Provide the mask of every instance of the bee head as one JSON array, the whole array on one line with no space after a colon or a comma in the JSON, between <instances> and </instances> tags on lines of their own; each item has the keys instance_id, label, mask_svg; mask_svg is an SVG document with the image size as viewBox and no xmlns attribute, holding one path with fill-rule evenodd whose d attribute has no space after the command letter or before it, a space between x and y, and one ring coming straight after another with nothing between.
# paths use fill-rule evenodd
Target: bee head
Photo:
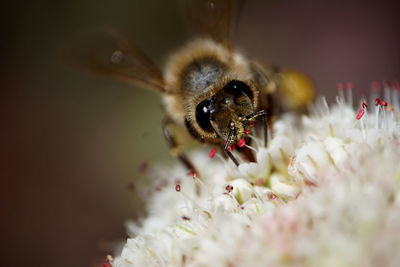
<instances>
[{"instance_id":1,"label":"bee head","mask_svg":"<svg viewBox=\"0 0 400 267\"><path fill-rule=\"evenodd\" d=\"M235 129L232 141L238 141L243 136L243 132L250 127L250 123L243 119L248 115L254 113L256 97L254 92L249 85L244 82L236 80L229 81L221 90L209 98L204 100L197 105L195 114L196 118L196 121L202 130L216 134L218 138L225 140L228 138L231 129Z\"/></svg>"}]
</instances>

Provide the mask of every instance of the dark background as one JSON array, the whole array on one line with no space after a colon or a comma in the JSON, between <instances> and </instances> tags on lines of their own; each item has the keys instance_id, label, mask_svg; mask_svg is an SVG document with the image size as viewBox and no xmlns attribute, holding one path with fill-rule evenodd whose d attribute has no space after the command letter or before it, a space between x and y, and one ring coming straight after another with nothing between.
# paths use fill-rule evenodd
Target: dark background
<instances>
[{"instance_id":1,"label":"dark background","mask_svg":"<svg viewBox=\"0 0 400 267\"><path fill-rule=\"evenodd\" d=\"M0 70L1 94L0 111L1 121L0 144L1 190L0 194L1 216L1 266L98 266L114 246L125 239L124 220L136 217L143 205L127 185L140 177L138 166L143 162L171 161L161 134L159 123L163 114L159 97L156 93L134 88L128 85L83 73L66 64L63 52L78 34L112 27L122 30L161 66L169 52L188 39L175 1L134 1L122 0L114 1L96 0L72 1L10 1L1 3ZM336 82L352 80L358 88L368 89L371 80L399 80L400 68L400 53L399 6L396 1L353 1L349 0L331 1L308 0L304 1L272 0L268 1L249 1L243 10L235 41L239 49L250 58L276 65L301 69L312 76L320 92L334 100Z\"/></svg>"}]
</instances>

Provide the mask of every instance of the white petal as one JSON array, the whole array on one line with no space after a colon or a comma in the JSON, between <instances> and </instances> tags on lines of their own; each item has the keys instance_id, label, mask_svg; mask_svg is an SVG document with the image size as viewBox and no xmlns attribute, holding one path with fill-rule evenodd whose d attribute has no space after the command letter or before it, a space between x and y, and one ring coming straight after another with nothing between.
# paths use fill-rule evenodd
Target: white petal
<instances>
[{"instance_id":1,"label":"white petal","mask_svg":"<svg viewBox=\"0 0 400 267\"><path fill-rule=\"evenodd\" d=\"M232 193L240 204L241 204L250 199L253 193L253 188L251 184L247 181L244 179L236 179L229 183L233 186L233 189Z\"/></svg>"},{"instance_id":2,"label":"white petal","mask_svg":"<svg viewBox=\"0 0 400 267\"><path fill-rule=\"evenodd\" d=\"M270 182L272 191L279 195L284 196L282 197L293 199L297 197L297 196L301 191L301 189L299 185L295 183L292 179L279 174L272 174L270 178Z\"/></svg>"},{"instance_id":3,"label":"white petal","mask_svg":"<svg viewBox=\"0 0 400 267\"><path fill-rule=\"evenodd\" d=\"M236 211L237 209L237 204L236 200L233 199L233 196L226 194L222 194L214 199L213 201L214 207L217 211L220 211L232 213Z\"/></svg>"},{"instance_id":4,"label":"white petal","mask_svg":"<svg viewBox=\"0 0 400 267\"><path fill-rule=\"evenodd\" d=\"M348 160L348 154L345 149L345 145L342 139L332 137L328 137L324 142L325 147L329 155L333 161L336 166L338 166L342 164Z\"/></svg>"}]
</instances>

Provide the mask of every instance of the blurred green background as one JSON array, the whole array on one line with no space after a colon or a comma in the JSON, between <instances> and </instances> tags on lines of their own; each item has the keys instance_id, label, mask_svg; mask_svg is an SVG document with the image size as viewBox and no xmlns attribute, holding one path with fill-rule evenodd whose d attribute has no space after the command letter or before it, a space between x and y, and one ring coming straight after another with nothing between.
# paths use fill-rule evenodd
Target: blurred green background
<instances>
[{"instance_id":1,"label":"blurred green background","mask_svg":"<svg viewBox=\"0 0 400 267\"><path fill-rule=\"evenodd\" d=\"M1 155L1 214L2 266L98 266L115 245L125 240L124 221L140 214L143 204L127 185L140 176L138 168L142 162L174 161L169 155L160 130L160 122L163 113L159 95L118 82L84 73L67 64L63 53L79 34L113 27L122 31L162 67L169 52L182 44L187 38L179 9L175 1L156 0L148 1L119 0L115 1L43 1L1 2L1 59ZM250 0L244 7L235 40L239 49L250 58L276 65L301 69L313 77L320 92L334 100L336 82L352 80L358 88L367 89L370 82L375 79L398 80L400 72L400 53L399 6L396 1L322 1L314 0L298 1L282 0L260 1Z\"/></svg>"}]
</instances>

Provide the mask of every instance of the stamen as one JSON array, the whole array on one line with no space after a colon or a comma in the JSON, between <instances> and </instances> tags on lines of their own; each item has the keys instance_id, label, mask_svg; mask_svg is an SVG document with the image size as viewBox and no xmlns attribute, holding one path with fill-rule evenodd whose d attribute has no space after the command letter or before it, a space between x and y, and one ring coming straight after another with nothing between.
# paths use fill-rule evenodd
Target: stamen
<instances>
[{"instance_id":1,"label":"stamen","mask_svg":"<svg viewBox=\"0 0 400 267\"><path fill-rule=\"evenodd\" d=\"M225 189L227 193L229 193L233 191L233 186L229 184L227 185L226 185Z\"/></svg>"},{"instance_id":2,"label":"stamen","mask_svg":"<svg viewBox=\"0 0 400 267\"><path fill-rule=\"evenodd\" d=\"M322 97L321 102L322 100L323 107L326 109L323 111L320 112L324 112L323 115L328 116L330 112L328 103L327 102L325 97Z\"/></svg>"},{"instance_id":3,"label":"stamen","mask_svg":"<svg viewBox=\"0 0 400 267\"><path fill-rule=\"evenodd\" d=\"M360 109L358 113L356 118L358 119L356 120L360 120L363 116L365 112L364 109Z\"/></svg>"},{"instance_id":4,"label":"stamen","mask_svg":"<svg viewBox=\"0 0 400 267\"><path fill-rule=\"evenodd\" d=\"M354 86L352 82L346 82L345 85L347 92L347 96L349 104L352 108L353 105L353 97L352 92L354 88Z\"/></svg>"},{"instance_id":5,"label":"stamen","mask_svg":"<svg viewBox=\"0 0 400 267\"><path fill-rule=\"evenodd\" d=\"M197 177L196 176L196 172L193 170L191 170L187 172L187 175L192 177L193 178Z\"/></svg>"},{"instance_id":6,"label":"stamen","mask_svg":"<svg viewBox=\"0 0 400 267\"><path fill-rule=\"evenodd\" d=\"M364 100L362 100L361 105L362 110L363 109L367 109L368 107L368 105L366 101Z\"/></svg>"},{"instance_id":7,"label":"stamen","mask_svg":"<svg viewBox=\"0 0 400 267\"><path fill-rule=\"evenodd\" d=\"M352 82L347 82L345 83L346 89L353 89L354 87Z\"/></svg>"},{"instance_id":8,"label":"stamen","mask_svg":"<svg viewBox=\"0 0 400 267\"><path fill-rule=\"evenodd\" d=\"M394 112L395 110L394 106L392 105L388 105L386 109L388 112Z\"/></svg>"},{"instance_id":9,"label":"stamen","mask_svg":"<svg viewBox=\"0 0 400 267\"><path fill-rule=\"evenodd\" d=\"M378 81L372 81L371 84L371 89L375 92L379 92L381 87L380 82Z\"/></svg>"},{"instance_id":10,"label":"stamen","mask_svg":"<svg viewBox=\"0 0 400 267\"><path fill-rule=\"evenodd\" d=\"M235 149L236 145L235 144L231 144L231 145L228 149L229 152L231 152Z\"/></svg>"},{"instance_id":11,"label":"stamen","mask_svg":"<svg viewBox=\"0 0 400 267\"><path fill-rule=\"evenodd\" d=\"M361 126L361 130L364 140L366 137L366 133L364 123L363 121L360 121ZM357 115L357 120L360 120L363 116L365 112L365 110L364 109L360 109L360 110ZM334 162L329 153L328 154L328 155L332 161L333 165L336 167Z\"/></svg>"},{"instance_id":12,"label":"stamen","mask_svg":"<svg viewBox=\"0 0 400 267\"><path fill-rule=\"evenodd\" d=\"M358 94L359 92L360 97L365 98L366 97L366 93L364 89L358 89Z\"/></svg>"},{"instance_id":13,"label":"stamen","mask_svg":"<svg viewBox=\"0 0 400 267\"><path fill-rule=\"evenodd\" d=\"M180 192L180 194L183 198L186 204L186 206L190 205L194 207L199 207L198 202L193 199L192 198L193 193L189 195L185 193L186 192L181 190L182 188L180 184L181 182L178 178L175 182L175 188L176 192ZM200 184L194 184L195 186L194 191L195 189L196 193L197 196L200 196L200 192L198 192L196 191L200 190L200 185L204 187L204 185L199 178L195 180L192 180L197 182Z\"/></svg>"},{"instance_id":14,"label":"stamen","mask_svg":"<svg viewBox=\"0 0 400 267\"><path fill-rule=\"evenodd\" d=\"M216 148L213 148L210 153L209 156L211 158L213 158L215 156L216 152Z\"/></svg>"},{"instance_id":15,"label":"stamen","mask_svg":"<svg viewBox=\"0 0 400 267\"><path fill-rule=\"evenodd\" d=\"M398 82L393 82L392 85L392 103L395 109L395 110L399 110L400 106L399 99L399 93L400 87Z\"/></svg>"},{"instance_id":16,"label":"stamen","mask_svg":"<svg viewBox=\"0 0 400 267\"><path fill-rule=\"evenodd\" d=\"M176 184L175 189L178 193L179 192L181 191L181 187L180 184Z\"/></svg>"},{"instance_id":17,"label":"stamen","mask_svg":"<svg viewBox=\"0 0 400 267\"><path fill-rule=\"evenodd\" d=\"M382 124L383 127L387 127L387 123L388 121L386 119L386 108L384 108L388 106L388 104L385 100L381 100L380 103L380 104L382 108L383 117Z\"/></svg>"},{"instance_id":18,"label":"stamen","mask_svg":"<svg viewBox=\"0 0 400 267\"><path fill-rule=\"evenodd\" d=\"M343 88L343 83L337 83L336 88L338 92L339 98L343 101L345 101L345 99L343 90L344 86Z\"/></svg>"},{"instance_id":19,"label":"stamen","mask_svg":"<svg viewBox=\"0 0 400 267\"><path fill-rule=\"evenodd\" d=\"M261 144L260 143L260 139L252 135L248 135L249 138L254 142L256 147L260 146Z\"/></svg>"},{"instance_id":20,"label":"stamen","mask_svg":"<svg viewBox=\"0 0 400 267\"><path fill-rule=\"evenodd\" d=\"M378 81L374 81L371 83L370 100L370 104L372 105L374 103L373 100L379 97L381 86L380 82Z\"/></svg>"},{"instance_id":21,"label":"stamen","mask_svg":"<svg viewBox=\"0 0 400 267\"><path fill-rule=\"evenodd\" d=\"M245 133L243 134L247 134L246 135L250 133L250 130L245 129L243 132Z\"/></svg>"},{"instance_id":22,"label":"stamen","mask_svg":"<svg viewBox=\"0 0 400 267\"><path fill-rule=\"evenodd\" d=\"M376 105L375 118L375 129L378 129L379 125L379 116L380 108L379 104L380 100L377 98L375 101L375 105ZM376 104L376 103L378 102L378 104Z\"/></svg>"},{"instance_id":23,"label":"stamen","mask_svg":"<svg viewBox=\"0 0 400 267\"><path fill-rule=\"evenodd\" d=\"M245 144L246 143L244 138L242 138L242 139L238 141L238 144L237 142L238 147L243 147Z\"/></svg>"},{"instance_id":24,"label":"stamen","mask_svg":"<svg viewBox=\"0 0 400 267\"><path fill-rule=\"evenodd\" d=\"M399 90L400 88L400 86L398 82L396 81L392 83L392 89L395 90Z\"/></svg>"},{"instance_id":25,"label":"stamen","mask_svg":"<svg viewBox=\"0 0 400 267\"><path fill-rule=\"evenodd\" d=\"M273 193L268 197L273 200L274 200L278 198L278 196Z\"/></svg>"},{"instance_id":26,"label":"stamen","mask_svg":"<svg viewBox=\"0 0 400 267\"><path fill-rule=\"evenodd\" d=\"M390 84L388 81L383 81L384 93L384 98L389 102L391 102Z\"/></svg>"}]
</instances>

